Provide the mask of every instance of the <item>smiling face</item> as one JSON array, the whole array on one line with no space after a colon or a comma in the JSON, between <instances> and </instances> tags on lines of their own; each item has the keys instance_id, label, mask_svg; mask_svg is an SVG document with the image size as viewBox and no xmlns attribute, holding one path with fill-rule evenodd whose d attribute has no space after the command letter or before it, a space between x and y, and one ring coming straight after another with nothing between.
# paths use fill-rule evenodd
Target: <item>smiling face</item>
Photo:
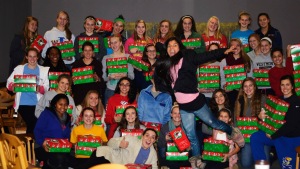
<instances>
[{"instance_id":1,"label":"smiling face","mask_svg":"<svg viewBox=\"0 0 300 169\"><path fill-rule=\"evenodd\" d=\"M247 29L250 23L250 19L249 16L245 15L241 15L239 21L239 23L242 29Z\"/></svg>"},{"instance_id":2,"label":"smiling face","mask_svg":"<svg viewBox=\"0 0 300 169\"><path fill-rule=\"evenodd\" d=\"M166 35L168 33L169 29L170 26L168 22L162 22L160 26L160 31L161 35Z\"/></svg>"},{"instance_id":3,"label":"smiling face","mask_svg":"<svg viewBox=\"0 0 300 169\"><path fill-rule=\"evenodd\" d=\"M219 115L218 119L226 123L227 125L231 120L231 119L228 114L227 112L223 111L222 110L219 114Z\"/></svg>"},{"instance_id":4,"label":"smiling face","mask_svg":"<svg viewBox=\"0 0 300 169\"><path fill-rule=\"evenodd\" d=\"M57 89L58 93L66 93L69 88L70 84L69 85L69 80L66 78L61 78L61 79L58 83L58 88Z\"/></svg>"},{"instance_id":5,"label":"smiling face","mask_svg":"<svg viewBox=\"0 0 300 169\"><path fill-rule=\"evenodd\" d=\"M128 124L134 124L137 117L137 113L135 109L134 108L130 108L126 110L125 114L125 118Z\"/></svg>"},{"instance_id":6,"label":"smiling face","mask_svg":"<svg viewBox=\"0 0 300 169\"><path fill-rule=\"evenodd\" d=\"M192 20L189 18L185 18L183 21L183 28L184 32L190 32L192 27Z\"/></svg>"},{"instance_id":7,"label":"smiling face","mask_svg":"<svg viewBox=\"0 0 300 169\"><path fill-rule=\"evenodd\" d=\"M177 123L180 122L181 122L181 117L179 109L179 107L175 107L175 109L174 107L171 113L171 115L173 122Z\"/></svg>"},{"instance_id":8,"label":"smiling face","mask_svg":"<svg viewBox=\"0 0 300 169\"><path fill-rule=\"evenodd\" d=\"M92 34L94 32L95 24L95 20L93 19L87 18L85 21L84 27L87 34Z\"/></svg>"},{"instance_id":9,"label":"smiling face","mask_svg":"<svg viewBox=\"0 0 300 169\"><path fill-rule=\"evenodd\" d=\"M56 65L58 63L59 59L59 51L57 49L53 48L49 51L49 53L48 57L53 65Z\"/></svg>"},{"instance_id":10,"label":"smiling face","mask_svg":"<svg viewBox=\"0 0 300 169\"><path fill-rule=\"evenodd\" d=\"M241 51L241 43L240 42L236 40L232 40L230 43L231 46L236 46L235 50L233 54L238 55Z\"/></svg>"},{"instance_id":11,"label":"smiling face","mask_svg":"<svg viewBox=\"0 0 300 169\"><path fill-rule=\"evenodd\" d=\"M266 17L268 16L262 15L259 17L259 26L262 28L267 28L269 24L270 20Z\"/></svg>"},{"instance_id":12,"label":"smiling face","mask_svg":"<svg viewBox=\"0 0 300 169\"><path fill-rule=\"evenodd\" d=\"M68 107L68 105L67 100L62 98L63 99L58 100L56 104L55 105L55 110L58 114L58 115L62 116L66 111Z\"/></svg>"},{"instance_id":13,"label":"smiling face","mask_svg":"<svg viewBox=\"0 0 300 169\"><path fill-rule=\"evenodd\" d=\"M225 97L222 92L217 92L214 97L215 101L219 107L219 105L224 105L225 101Z\"/></svg>"},{"instance_id":14,"label":"smiling face","mask_svg":"<svg viewBox=\"0 0 300 169\"><path fill-rule=\"evenodd\" d=\"M91 46L86 45L83 50L83 55L85 59L91 59L94 55L94 54L93 50Z\"/></svg>"},{"instance_id":15,"label":"smiling face","mask_svg":"<svg viewBox=\"0 0 300 169\"><path fill-rule=\"evenodd\" d=\"M281 84L280 87L284 97L286 98L290 97L293 93L293 87L289 79L283 79L285 80L281 80Z\"/></svg>"},{"instance_id":16,"label":"smiling face","mask_svg":"<svg viewBox=\"0 0 300 169\"><path fill-rule=\"evenodd\" d=\"M252 49L256 49L259 45L260 43L258 39L254 37L250 37L249 42L249 44Z\"/></svg>"},{"instance_id":17,"label":"smiling face","mask_svg":"<svg viewBox=\"0 0 300 169\"><path fill-rule=\"evenodd\" d=\"M56 20L58 28L59 27L63 27L63 28L67 25L68 21L68 18L66 14L62 12L60 12Z\"/></svg>"},{"instance_id":18,"label":"smiling face","mask_svg":"<svg viewBox=\"0 0 300 169\"><path fill-rule=\"evenodd\" d=\"M208 23L208 30L211 32L216 32L216 31L218 28L218 20L215 18L211 18Z\"/></svg>"},{"instance_id":19,"label":"smiling face","mask_svg":"<svg viewBox=\"0 0 300 169\"><path fill-rule=\"evenodd\" d=\"M130 89L130 82L129 81L124 79L124 80L121 81L119 85L120 91L120 95L125 96L127 96Z\"/></svg>"},{"instance_id":20,"label":"smiling face","mask_svg":"<svg viewBox=\"0 0 300 169\"><path fill-rule=\"evenodd\" d=\"M275 51L274 53L273 51L272 60L274 63L275 67L279 67L279 68L283 67L282 63L283 65L283 56L281 52L279 51Z\"/></svg>"},{"instance_id":21,"label":"smiling face","mask_svg":"<svg viewBox=\"0 0 300 169\"><path fill-rule=\"evenodd\" d=\"M243 85L243 90L247 97L250 98L254 95L255 90L255 86L254 86L253 82L248 80L249 81L245 81Z\"/></svg>"},{"instance_id":22,"label":"smiling face","mask_svg":"<svg viewBox=\"0 0 300 169\"><path fill-rule=\"evenodd\" d=\"M111 48L112 48L114 52L116 52L120 51L122 45L123 45L121 41L120 41L118 37L112 37L111 39L110 37L110 42Z\"/></svg>"},{"instance_id":23,"label":"smiling face","mask_svg":"<svg viewBox=\"0 0 300 169\"><path fill-rule=\"evenodd\" d=\"M87 125L92 125L94 121L95 117L94 116L94 112L90 110L86 110L83 112L83 116L82 116L84 124Z\"/></svg>"},{"instance_id":24,"label":"smiling face","mask_svg":"<svg viewBox=\"0 0 300 169\"><path fill-rule=\"evenodd\" d=\"M147 47L147 55L149 60L157 58L156 57L156 50L154 46L151 46Z\"/></svg>"},{"instance_id":25,"label":"smiling face","mask_svg":"<svg viewBox=\"0 0 300 169\"><path fill-rule=\"evenodd\" d=\"M119 34L124 30L124 26L122 22L120 21L116 21L113 25L113 34L115 35Z\"/></svg>"},{"instance_id":26,"label":"smiling face","mask_svg":"<svg viewBox=\"0 0 300 169\"><path fill-rule=\"evenodd\" d=\"M178 53L180 49L179 46L179 44L174 40L170 41L169 42L167 48L167 52L170 57L171 57Z\"/></svg>"},{"instance_id":27,"label":"smiling face","mask_svg":"<svg viewBox=\"0 0 300 169\"><path fill-rule=\"evenodd\" d=\"M91 108L96 108L94 107L98 106L99 101L99 97L97 93L90 93L90 94L88 98L88 103Z\"/></svg>"},{"instance_id":28,"label":"smiling face","mask_svg":"<svg viewBox=\"0 0 300 169\"><path fill-rule=\"evenodd\" d=\"M28 29L31 33L35 33L38 27L37 22L35 20L31 20L28 25Z\"/></svg>"},{"instance_id":29,"label":"smiling face","mask_svg":"<svg viewBox=\"0 0 300 169\"><path fill-rule=\"evenodd\" d=\"M272 45L266 40L262 40L261 43L261 51L264 55L268 55L270 53Z\"/></svg>"},{"instance_id":30,"label":"smiling face","mask_svg":"<svg viewBox=\"0 0 300 169\"><path fill-rule=\"evenodd\" d=\"M143 37L146 30L145 24L143 22L139 22L136 27L135 29L137 33L137 34L139 37Z\"/></svg>"},{"instance_id":31,"label":"smiling face","mask_svg":"<svg viewBox=\"0 0 300 169\"><path fill-rule=\"evenodd\" d=\"M142 137L142 147L145 149L147 149L151 147L156 140L156 133L154 131L150 130L148 130Z\"/></svg>"},{"instance_id":32,"label":"smiling face","mask_svg":"<svg viewBox=\"0 0 300 169\"><path fill-rule=\"evenodd\" d=\"M35 67L37 65L38 55L37 57L37 52L33 50L32 50L30 51L29 51L27 56L26 57L27 61L28 59L28 65L31 67Z\"/></svg>"}]
</instances>

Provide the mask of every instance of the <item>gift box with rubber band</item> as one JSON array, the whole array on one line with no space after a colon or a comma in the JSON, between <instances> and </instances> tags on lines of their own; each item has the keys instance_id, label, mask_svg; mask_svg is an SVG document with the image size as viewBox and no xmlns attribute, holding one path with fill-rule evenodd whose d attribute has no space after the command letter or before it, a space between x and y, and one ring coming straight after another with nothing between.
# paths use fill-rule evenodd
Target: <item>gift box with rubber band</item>
<instances>
[{"instance_id":1,"label":"gift box with rubber band","mask_svg":"<svg viewBox=\"0 0 300 169\"><path fill-rule=\"evenodd\" d=\"M86 67L77 68L73 68L72 71L72 76L79 76L90 75L94 74L94 71L93 66L84 66Z\"/></svg>"},{"instance_id":2,"label":"gift box with rubber band","mask_svg":"<svg viewBox=\"0 0 300 169\"><path fill-rule=\"evenodd\" d=\"M270 83L269 78L255 78L256 85L260 87L269 87L270 85Z\"/></svg>"},{"instance_id":3,"label":"gift box with rubber band","mask_svg":"<svg viewBox=\"0 0 300 169\"><path fill-rule=\"evenodd\" d=\"M128 62L129 63L136 67L145 71L148 71L150 66L150 64L142 60L141 58L134 56L131 55L130 57L129 55Z\"/></svg>"},{"instance_id":4,"label":"gift box with rubber band","mask_svg":"<svg viewBox=\"0 0 300 169\"><path fill-rule=\"evenodd\" d=\"M37 90L37 85L35 84L29 84L25 83L27 84L14 84L14 92L36 92Z\"/></svg>"},{"instance_id":5,"label":"gift box with rubber band","mask_svg":"<svg viewBox=\"0 0 300 169\"><path fill-rule=\"evenodd\" d=\"M226 74L225 77L226 82L241 81L245 79L246 77L246 73L244 72L242 73L236 73L230 74Z\"/></svg>"},{"instance_id":6,"label":"gift box with rubber band","mask_svg":"<svg viewBox=\"0 0 300 169\"><path fill-rule=\"evenodd\" d=\"M100 137L99 136L85 135L79 135L77 138L77 144L78 146L87 147L95 147L95 148L100 146L102 145L102 141Z\"/></svg>"},{"instance_id":7,"label":"gift box with rubber band","mask_svg":"<svg viewBox=\"0 0 300 169\"><path fill-rule=\"evenodd\" d=\"M127 73L128 71L128 65L127 64L125 65L119 65L111 66L107 66L108 73Z\"/></svg>"},{"instance_id":8,"label":"gift box with rubber band","mask_svg":"<svg viewBox=\"0 0 300 169\"><path fill-rule=\"evenodd\" d=\"M127 57L119 57L117 58L107 58L106 61L106 65L109 66L122 65L126 65L127 63Z\"/></svg>"},{"instance_id":9,"label":"gift box with rubber band","mask_svg":"<svg viewBox=\"0 0 300 169\"><path fill-rule=\"evenodd\" d=\"M171 161L184 161L188 160L189 156L188 152L166 152L166 160Z\"/></svg>"},{"instance_id":10,"label":"gift box with rubber band","mask_svg":"<svg viewBox=\"0 0 300 169\"><path fill-rule=\"evenodd\" d=\"M232 82L227 82L225 83L226 87L226 90L229 90L240 89L241 85L243 81L234 81Z\"/></svg>"},{"instance_id":11,"label":"gift box with rubber band","mask_svg":"<svg viewBox=\"0 0 300 169\"><path fill-rule=\"evenodd\" d=\"M266 104L265 105L265 110L267 115L272 118L276 120L284 120L286 113L287 112L282 112L275 109Z\"/></svg>"},{"instance_id":12,"label":"gift box with rubber band","mask_svg":"<svg viewBox=\"0 0 300 169\"><path fill-rule=\"evenodd\" d=\"M45 141L46 141L46 145L49 149L49 152L60 152L69 153L71 149L72 145L73 144L69 142L68 139L60 139L46 138Z\"/></svg>"},{"instance_id":13,"label":"gift box with rubber band","mask_svg":"<svg viewBox=\"0 0 300 169\"><path fill-rule=\"evenodd\" d=\"M210 65L212 66L200 66L199 68L199 72L197 72L197 74L202 73L220 73L220 66L214 65Z\"/></svg>"},{"instance_id":14,"label":"gift box with rubber band","mask_svg":"<svg viewBox=\"0 0 300 169\"><path fill-rule=\"evenodd\" d=\"M289 107L289 103L288 103L283 100L279 99L274 96L270 95L269 94L266 100L266 104L279 111L286 112L287 112Z\"/></svg>"},{"instance_id":15,"label":"gift box with rubber band","mask_svg":"<svg viewBox=\"0 0 300 169\"><path fill-rule=\"evenodd\" d=\"M227 66L223 67L224 73L224 74L228 74L241 73L245 72L244 64L239 64L241 65Z\"/></svg>"},{"instance_id":16,"label":"gift box with rubber band","mask_svg":"<svg viewBox=\"0 0 300 169\"><path fill-rule=\"evenodd\" d=\"M28 83L32 84L36 84L37 82L37 76L35 75L14 75L14 83L17 84L26 84L24 83L30 84Z\"/></svg>"},{"instance_id":17,"label":"gift box with rubber band","mask_svg":"<svg viewBox=\"0 0 300 169\"><path fill-rule=\"evenodd\" d=\"M95 53L99 52L99 38L97 37L79 37L79 53L82 53L82 46L84 43L84 42L88 41L92 43L94 46L94 52L97 52Z\"/></svg>"},{"instance_id":18,"label":"gift box with rubber band","mask_svg":"<svg viewBox=\"0 0 300 169\"><path fill-rule=\"evenodd\" d=\"M92 75L87 75L83 76L76 76L72 79L74 80L74 85L82 84L91 83L95 82L94 76Z\"/></svg>"},{"instance_id":19,"label":"gift box with rubber band","mask_svg":"<svg viewBox=\"0 0 300 169\"><path fill-rule=\"evenodd\" d=\"M136 136L140 139L141 139L143 131L145 130L142 129L121 129L121 136L125 136L128 135L132 136Z\"/></svg>"},{"instance_id":20,"label":"gift box with rubber band","mask_svg":"<svg viewBox=\"0 0 300 169\"><path fill-rule=\"evenodd\" d=\"M75 56L75 52L73 42L71 41L64 41L66 42L54 43L53 46L57 46L60 50L62 55L62 58L74 57Z\"/></svg>"},{"instance_id":21,"label":"gift box with rubber band","mask_svg":"<svg viewBox=\"0 0 300 169\"><path fill-rule=\"evenodd\" d=\"M268 71L270 70L264 69L253 69L253 77L261 77L268 78L269 76Z\"/></svg>"}]
</instances>

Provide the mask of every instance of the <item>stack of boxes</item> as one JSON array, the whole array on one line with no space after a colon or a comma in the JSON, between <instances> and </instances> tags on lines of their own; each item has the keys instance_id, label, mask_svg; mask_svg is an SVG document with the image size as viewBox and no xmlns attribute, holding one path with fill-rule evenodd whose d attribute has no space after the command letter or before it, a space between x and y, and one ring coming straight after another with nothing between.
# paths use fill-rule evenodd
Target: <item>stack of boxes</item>
<instances>
[{"instance_id":1,"label":"stack of boxes","mask_svg":"<svg viewBox=\"0 0 300 169\"><path fill-rule=\"evenodd\" d=\"M79 37L79 53L80 53L84 52L82 50L82 45L85 43L83 42L90 41L94 46L94 52L98 53L99 51L99 37Z\"/></svg>"},{"instance_id":2,"label":"stack of boxes","mask_svg":"<svg viewBox=\"0 0 300 169\"><path fill-rule=\"evenodd\" d=\"M128 59L128 63L132 64L133 66L138 68L144 71L148 71L150 66L150 64L142 60L142 54L138 53L130 55Z\"/></svg>"},{"instance_id":3,"label":"stack of boxes","mask_svg":"<svg viewBox=\"0 0 300 169\"><path fill-rule=\"evenodd\" d=\"M77 143L75 147L75 153L76 157L78 157L89 158L93 151L97 149L96 148L102 145L102 141L100 137L98 136L86 135L82 136L80 134L77 138Z\"/></svg>"},{"instance_id":4,"label":"stack of boxes","mask_svg":"<svg viewBox=\"0 0 300 169\"><path fill-rule=\"evenodd\" d=\"M78 68L74 68L72 69L72 73L74 84L75 85L80 84L91 83L95 82L94 75L93 77L94 71L92 66L85 66L87 67Z\"/></svg>"},{"instance_id":5,"label":"stack of boxes","mask_svg":"<svg viewBox=\"0 0 300 169\"><path fill-rule=\"evenodd\" d=\"M108 72L108 74L119 73L127 73L128 71L127 58L125 57L120 57L118 58L107 58L106 61L107 68Z\"/></svg>"},{"instance_id":6,"label":"stack of boxes","mask_svg":"<svg viewBox=\"0 0 300 169\"><path fill-rule=\"evenodd\" d=\"M36 92L37 90L37 77L34 75L14 75L14 92Z\"/></svg>"},{"instance_id":7,"label":"stack of boxes","mask_svg":"<svg viewBox=\"0 0 300 169\"><path fill-rule=\"evenodd\" d=\"M257 131L258 131L258 121L256 117L238 117L237 120L237 125L239 129L243 135L244 138L246 143L250 143L250 136Z\"/></svg>"},{"instance_id":8,"label":"stack of boxes","mask_svg":"<svg viewBox=\"0 0 300 169\"><path fill-rule=\"evenodd\" d=\"M201 42L201 38L192 38L190 39L183 39L182 42L185 47L192 48L198 48L202 45Z\"/></svg>"},{"instance_id":9,"label":"stack of boxes","mask_svg":"<svg viewBox=\"0 0 300 169\"><path fill-rule=\"evenodd\" d=\"M202 154L202 156L203 160L218 161L220 162L224 160L224 154L227 154L229 151L229 144L227 142L219 140L215 140L211 138L207 138L209 139L204 139L204 150Z\"/></svg>"},{"instance_id":10,"label":"stack of boxes","mask_svg":"<svg viewBox=\"0 0 300 169\"><path fill-rule=\"evenodd\" d=\"M69 153L71 151L72 143L69 142L68 139L54 139L46 138L45 141L46 141L46 145L49 149L49 152L60 152Z\"/></svg>"},{"instance_id":11,"label":"stack of boxes","mask_svg":"<svg viewBox=\"0 0 300 169\"><path fill-rule=\"evenodd\" d=\"M255 78L256 84L259 87L270 87L269 76L268 71L270 70L264 69L253 69L253 77Z\"/></svg>"},{"instance_id":12,"label":"stack of boxes","mask_svg":"<svg viewBox=\"0 0 300 169\"><path fill-rule=\"evenodd\" d=\"M220 88L220 66L215 66L211 65L213 66L200 66L198 70L197 68L197 73L198 87L201 88Z\"/></svg>"},{"instance_id":13,"label":"stack of boxes","mask_svg":"<svg viewBox=\"0 0 300 169\"><path fill-rule=\"evenodd\" d=\"M242 65L226 66L223 68L225 76L226 84L225 83L226 89L226 90L230 90L239 89L241 86L242 82L246 77L246 73L244 68L244 64L240 64Z\"/></svg>"},{"instance_id":14,"label":"stack of boxes","mask_svg":"<svg viewBox=\"0 0 300 169\"><path fill-rule=\"evenodd\" d=\"M183 161L188 160L188 149L190 149L190 143L185 133L181 127L177 127L177 128L171 131L170 130L170 135L174 143L167 143L167 149L166 156L166 160L173 161Z\"/></svg>"},{"instance_id":15,"label":"stack of boxes","mask_svg":"<svg viewBox=\"0 0 300 169\"><path fill-rule=\"evenodd\" d=\"M73 42L71 41L66 41L64 42L58 43L54 43L53 45L58 47L60 49L62 56L63 59L73 57L75 56L75 52Z\"/></svg>"}]
</instances>

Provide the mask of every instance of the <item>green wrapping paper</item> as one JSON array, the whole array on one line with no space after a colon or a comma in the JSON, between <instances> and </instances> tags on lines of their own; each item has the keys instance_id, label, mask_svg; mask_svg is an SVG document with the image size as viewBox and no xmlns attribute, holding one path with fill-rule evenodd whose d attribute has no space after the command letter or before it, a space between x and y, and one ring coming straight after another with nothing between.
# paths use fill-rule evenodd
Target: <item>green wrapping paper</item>
<instances>
[{"instance_id":1,"label":"green wrapping paper","mask_svg":"<svg viewBox=\"0 0 300 169\"><path fill-rule=\"evenodd\" d=\"M182 42L185 47L193 47L194 48L201 47L201 38L193 38L189 39L183 39Z\"/></svg>"},{"instance_id":2,"label":"green wrapping paper","mask_svg":"<svg viewBox=\"0 0 300 169\"><path fill-rule=\"evenodd\" d=\"M267 117L266 119L265 117L265 122L270 125L274 127L275 128L279 129L286 121L284 120L276 120L269 117Z\"/></svg>"},{"instance_id":3,"label":"green wrapping paper","mask_svg":"<svg viewBox=\"0 0 300 169\"><path fill-rule=\"evenodd\" d=\"M94 52L99 52L99 38L97 37L79 37L79 53L82 53L82 44L83 46L84 42L89 41L94 45Z\"/></svg>"},{"instance_id":4,"label":"green wrapping paper","mask_svg":"<svg viewBox=\"0 0 300 169\"><path fill-rule=\"evenodd\" d=\"M300 62L300 53L296 53L291 55L293 63L294 62Z\"/></svg>"},{"instance_id":5,"label":"green wrapping paper","mask_svg":"<svg viewBox=\"0 0 300 169\"><path fill-rule=\"evenodd\" d=\"M257 130L258 132L258 127L256 126L238 126L238 127L242 134L250 134L250 135L256 132Z\"/></svg>"},{"instance_id":6,"label":"green wrapping paper","mask_svg":"<svg viewBox=\"0 0 300 169\"><path fill-rule=\"evenodd\" d=\"M75 149L75 154L78 155L89 156L87 157L91 156L91 155L93 152L94 150L95 152L96 148L90 147L86 147L76 146Z\"/></svg>"},{"instance_id":7,"label":"green wrapping paper","mask_svg":"<svg viewBox=\"0 0 300 169\"><path fill-rule=\"evenodd\" d=\"M72 116L73 109L73 105L68 105L67 111L66 112L70 115L68 116Z\"/></svg>"},{"instance_id":8,"label":"green wrapping paper","mask_svg":"<svg viewBox=\"0 0 300 169\"><path fill-rule=\"evenodd\" d=\"M287 112L289 107L289 103L286 102L280 99L278 99L274 96L270 95L269 94L266 100L266 104L275 109L279 111L286 112Z\"/></svg>"},{"instance_id":9,"label":"green wrapping paper","mask_svg":"<svg viewBox=\"0 0 300 169\"><path fill-rule=\"evenodd\" d=\"M176 145L174 144L176 143L172 143L168 142L167 145L167 152L179 152L179 151Z\"/></svg>"},{"instance_id":10,"label":"green wrapping paper","mask_svg":"<svg viewBox=\"0 0 300 169\"><path fill-rule=\"evenodd\" d=\"M300 53L300 44L294 44L296 45L291 45L290 49L291 47L291 52L292 56L294 54Z\"/></svg>"},{"instance_id":11,"label":"green wrapping paper","mask_svg":"<svg viewBox=\"0 0 300 169\"><path fill-rule=\"evenodd\" d=\"M80 84L91 83L95 82L95 80L93 76L94 75L87 75L85 76L76 76L73 78L74 82L74 85Z\"/></svg>"},{"instance_id":12,"label":"green wrapping paper","mask_svg":"<svg viewBox=\"0 0 300 169\"><path fill-rule=\"evenodd\" d=\"M120 105L116 106L116 114L123 114L125 109L129 106L133 106L133 107L137 108L137 104L127 104L125 105Z\"/></svg>"},{"instance_id":13,"label":"green wrapping paper","mask_svg":"<svg viewBox=\"0 0 300 169\"><path fill-rule=\"evenodd\" d=\"M300 70L300 62L294 62L293 65L293 67L295 71Z\"/></svg>"},{"instance_id":14,"label":"green wrapping paper","mask_svg":"<svg viewBox=\"0 0 300 169\"><path fill-rule=\"evenodd\" d=\"M35 84L14 84L14 92L36 92L37 90L37 85Z\"/></svg>"},{"instance_id":15,"label":"green wrapping paper","mask_svg":"<svg viewBox=\"0 0 300 169\"><path fill-rule=\"evenodd\" d=\"M78 146L87 147L94 147L94 148L98 147L102 145L102 141L100 137L99 136L85 135L84 136L80 135L77 138L77 144Z\"/></svg>"},{"instance_id":16,"label":"green wrapping paper","mask_svg":"<svg viewBox=\"0 0 300 169\"><path fill-rule=\"evenodd\" d=\"M50 80L50 84L49 87L52 88L56 89L58 86L58 82L55 80Z\"/></svg>"},{"instance_id":17,"label":"green wrapping paper","mask_svg":"<svg viewBox=\"0 0 300 169\"><path fill-rule=\"evenodd\" d=\"M106 61L106 65L109 66L122 65L126 65L127 63L127 57L120 57L118 58L107 58Z\"/></svg>"},{"instance_id":18,"label":"green wrapping paper","mask_svg":"<svg viewBox=\"0 0 300 169\"><path fill-rule=\"evenodd\" d=\"M127 64L125 65L121 65L111 66L107 66L108 73L127 73L128 71L128 65Z\"/></svg>"},{"instance_id":19,"label":"green wrapping paper","mask_svg":"<svg viewBox=\"0 0 300 169\"><path fill-rule=\"evenodd\" d=\"M105 48L111 48L110 43L110 37L107 37L103 39Z\"/></svg>"},{"instance_id":20,"label":"green wrapping paper","mask_svg":"<svg viewBox=\"0 0 300 169\"><path fill-rule=\"evenodd\" d=\"M183 153L177 152L166 152L166 160L171 161L184 161L188 160L188 152L181 152Z\"/></svg>"},{"instance_id":21,"label":"green wrapping paper","mask_svg":"<svg viewBox=\"0 0 300 169\"><path fill-rule=\"evenodd\" d=\"M48 77L49 80L57 80L60 75L65 74L70 75L70 73L68 72L49 72Z\"/></svg>"},{"instance_id":22,"label":"green wrapping paper","mask_svg":"<svg viewBox=\"0 0 300 169\"><path fill-rule=\"evenodd\" d=\"M276 129L268 124L262 121L259 121L258 124L258 128L266 133L271 135L275 133L277 129Z\"/></svg>"},{"instance_id":23,"label":"green wrapping paper","mask_svg":"<svg viewBox=\"0 0 300 169\"><path fill-rule=\"evenodd\" d=\"M219 88L220 86L220 81L218 80L203 80L199 82L198 85L199 88Z\"/></svg>"},{"instance_id":24,"label":"green wrapping paper","mask_svg":"<svg viewBox=\"0 0 300 169\"><path fill-rule=\"evenodd\" d=\"M265 105L265 110L267 115L272 118L276 120L284 120L286 114L285 112L281 112L273 108L266 104Z\"/></svg>"},{"instance_id":25,"label":"green wrapping paper","mask_svg":"<svg viewBox=\"0 0 300 169\"><path fill-rule=\"evenodd\" d=\"M75 56L75 52L73 42L71 41L64 41L66 42L58 43L54 43L53 45L58 47L60 49L62 56L62 58L74 57Z\"/></svg>"},{"instance_id":26,"label":"green wrapping paper","mask_svg":"<svg viewBox=\"0 0 300 169\"><path fill-rule=\"evenodd\" d=\"M226 74L225 77L226 82L243 81L241 80L244 80L246 77L246 73L244 72L242 73L236 73L230 74Z\"/></svg>"},{"instance_id":27,"label":"green wrapping paper","mask_svg":"<svg viewBox=\"0 0 300 169\"><path fill-rule=\"evenodd\" d=\"M244 139L245 143L250 143L250 140L251 134L243 134Z\"/></svg>"},{"instance_id":28,"label":"green wrapping paper","mask_svg":"<svg viewBox=\"0 0 300 169\"><path fill-rule=\"evenodd\" d=\"M257 126L257 123L258 121L256 117L237 117L237 126Z\"/></svg>"},{"instance_id":29,"label":"green wrapping paper","mask_svg":"<svg viewBox=\"0 0 300 169\"><path fill-rule=\"evenodd\" d=\"M132 48L137 48L140 53L142 53L143 52L145 47L147 44L147 42L146 41L142 41L138 40L140 41L135 42L137 43L129 44L129 50L134 49Z\"/></svg>"},{"instance_id":30,"label":"green wrapping paper","mask_svg":"<svg viewBox=\"0 0 300 169\"><path fill-rule=\"evenodd\" d=\"M150 81L153 77L154 72L152 71L150 72L144 72L144 74L143 74L145 78L146 81Z\"/></svg>"},{"instance_id":31,"label":"green wrapping paper","mask_svg":"<svg viewBox=\"0 0 300 169\"><path fill-rule=\"evenodd\" d=\"M141 59L141 58L133 56L129 56L128 60L128 64L129 63L138 68L143 70L144 71L148 71L150 66L149 63L147 63L142 60Z\"/></svg>"},{"instance_id":32,"label":"green wrapping paper","mask_svg":"<svg viewBox=\"0 0 300 169\"><path fill-rule=\"evenodd\" d=\"M131 136L135 136L139 138L140 139L141 139L143 131L145 130L142 129L121 129L121 134L122 138L124 136L130 135Z\"/></svg>"},{"instance_id":33,"label":"green wrapping paper","mask_svg":"<svg viewBox=\"0 0 300 169\"><path fill-rule=\"evenodd\" d=\"M226 66L223 68L225 76L227 74L241 73L245 72L244 65L245 64L239 64L241 65L227 66Z\"/></svg>"},{"instance_id":34,"label":"green wrapping paper","mask_svg":"<svg viewBox=\"0 0 300 169\"><path fill-rule=\"evenodd\" d=\"M218 140L214 140L211 138L207 139L204 139L204 150L207 151L211 152L228 153L229 151L229 144L224 141Z\"/></svg>"},{"instance_id":35,"label":"green wrapping paper","mask_svg":"<svg viewBox=\"0 0 300 169\"><path fill-rule=\"evenodd\" d=\"M201 73L197 75L197 77L198 81L209 80L220 80L220 73Z\"/></svg>"},{"instance_id":36,"label":"green wrapping paper","mask_svg":"<svg viewBox=\"0 0 300 169\"><path fill-rule=\"evenodd\" d=\"M268 71L270 70L264 69L253 69L253 77L259 77L264 78L262 77L267 78L269 77Z\"/></svg>"},{"instance_id":37,"label":"green wrapping paper","mask_svg":"<svg viewBox=\"0 0 300 169\"><path fill-rule=\"evenodd\" d=\"M295 88L295 93L296 91L297 96L300 96L300 88Z\"/></svg>"},{"instance_id":38,"label":"green wrapping paper","mask_svg":"<svg viewBox=\"0 0 300 169\"><path fill-rule=\"evenodd\" d=\"M223 153L219 153L213 152L203 151L202 155L202 159L205 160L212 161L216 161L220 162L223 161L224 154Z\"/></svg>"},{"instance_id":39,"label":"green wrapping paper","mask_svg":"<svg viewBox=\"0 0 300 169\"><path fill-rule=\"evenodd\" d=\"M300 79L294 79L295 88L296 87L300 87Z\"/></svg>"},{"instance_id":40,"label":"green wrapping paper","mask_svg":"<svg viewBox=\"0 0 300 169\"><path fill-rule=\"evenodd\" d=\"M202 73L220 73L220 66L216 66L212 65L214 66L200 66L199 72L197 72L197 74Z\"/></svg>"},{"instance_id":41,"label":"green wrapping paper","mask_svg":"<svg viewBox=\"0 0 300 169\"><path fill-rule=\"evenodd\" d=\"M293 71L294 80L295 79L299 79L300 77L300 71L299 70L297 71Z\"/></svg>"},{"instance_id":42,"label":"green wrapping paper","mask_svg":"<svg viewBox=\"0 0 300 169\"><path fill-rule=\"evenodd\" d=\"M88 66L84 67L78 68L73 68L72 71L72 76L79 76L90 75L94 74L94 71L93 66Z\"/></svg>"},{"instance_id":43,"label":"green wrapping paper","mask_svg":"<svg viewBox=\"0 0 300 169\"><path fill-rule=\"evenodd\" d=\"M269 78L255 78L256 85L260 87L269 87L270 85L270 83Z\"/></svg>"},{"instance_id":44,"label":"green wrapping paper","mask_svg":"<svg viewBox=\"0 0 300 169\"><path fill-rule=\"evenodd\" d=\"M60 152L69 153L71 151L72 143L69 142L68 139L54 139L46 138L45 141L46 141L46 145L49 149L49 152Z\"/></svg>"},{"instance_id":45,"label":"green wrapping paper","mask_svg":"<svg viewBox=\"0 0 300 169\"><path fill-rule=\"evenodd\" d=\"M233 82L227 82L225 83L226 87L226 90L229 90L240 89L241 85L243 81L235 81Z\"/></svg>"},{"instance_id":46,"label":"green wrapping paper","mask_svg":"<svg viewBox=\"0 0 300 169\"><path fill-rule=\"evenodd\" d=\"M29 84L29 83L31 84L35 84L37 83L37 79L36 75L14 75L14 83L17 84L26 84L24 83Z\"/></svg>"}]
</instances>

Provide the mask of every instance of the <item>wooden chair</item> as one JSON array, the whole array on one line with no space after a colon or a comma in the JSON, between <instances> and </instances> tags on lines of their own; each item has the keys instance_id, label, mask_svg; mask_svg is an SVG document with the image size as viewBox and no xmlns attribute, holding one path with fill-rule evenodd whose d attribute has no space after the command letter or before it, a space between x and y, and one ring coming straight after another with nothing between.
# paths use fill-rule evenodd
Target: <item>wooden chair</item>
<instances>
[{"instance_id":1,"label":"wooden chair","mask_svg":"<svg viewBox=\"0 0 300 169\"><path fill-rule=\"evenodd\" d=\"M6 166L3 166L3 168L12 169L27 169L28 167L28 163L26 157L25 148L23 144L16 136L9 134L2 133L0 136L0 139L3 144L2 152L6 159Z\"/></svg>"},{"instance_id":2,"label":"wooden chair","mask_svg":"<svg viewBox=\"0 0 300 169\"><path fill-rule=\"evenodd\" d=\"M296 148L296 154L297 152L296 157L296 169L299 169L300 157L300 146L299 146L297 147Z\"/></svg>"}]
</instances>

